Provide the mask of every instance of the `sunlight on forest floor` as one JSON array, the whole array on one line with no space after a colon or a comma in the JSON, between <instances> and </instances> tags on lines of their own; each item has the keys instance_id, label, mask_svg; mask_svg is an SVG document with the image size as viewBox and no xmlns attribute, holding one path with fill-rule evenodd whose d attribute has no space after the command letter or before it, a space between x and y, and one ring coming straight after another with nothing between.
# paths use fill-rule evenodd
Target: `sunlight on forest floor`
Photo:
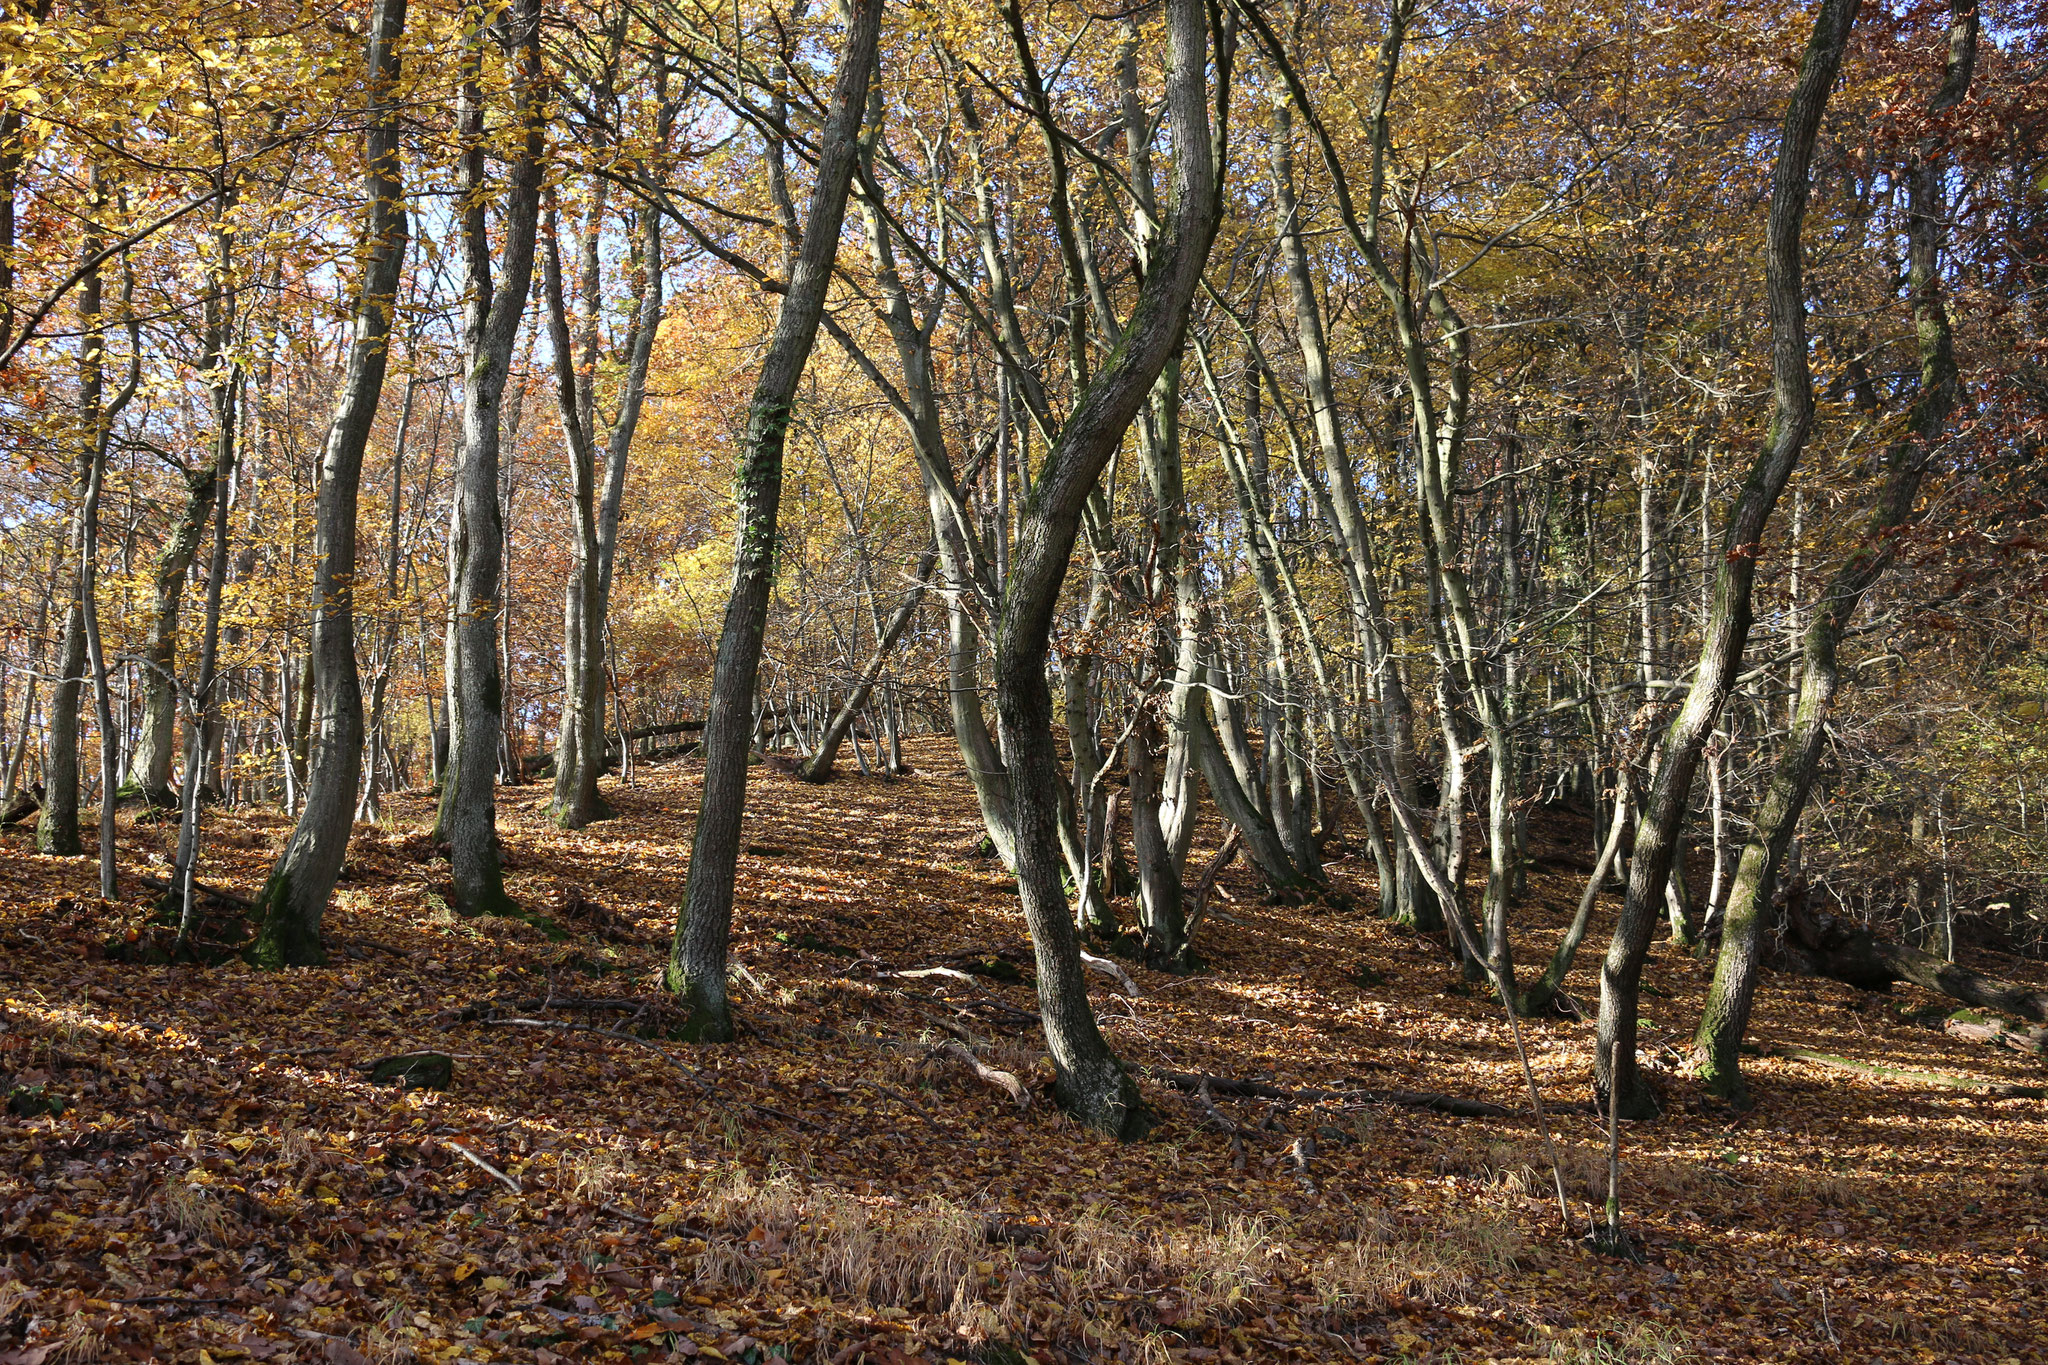
<instances>
[{"instance_id":1,"label":"sunlight on forest floor","mask_svg":"<svg viewBox=\"0 0 2048 1365\"><path fill-rule=\"evenodd\" d=\"M723 1049L644 1040L686 860L695 771L675 764L609 792L622 818L568 835L548 825L543 787L507 789L500 800L510 891L548 924L455 918L439 895L424 793L400 799L387 827L360 829L327 928L332 968L276 974L107 961L144 904L98 905L90 861L37 858L19 830L6 835L0 1076L14 1076L0 1148L0 1317L26 1342L0 1365L93 1360L260 1361L963 1360L2040 1360L2038 1286L2048 1264L2043 1102L1918 1088L1762 1056L1746 1061L1758 1106L1742 1115L1706 1100L1678 1070L1710 966L1659 947L1646 974L1645 1060L1666 1093L1667 1117L1624 1131L1624 1203L1646 1265L1601 1258L1558 1232L1551 1180L1503 1019L1430 942L1363 914L1263 905L1242 867L1201 935L1206 974L1177 978L1133 966L1138 998L1091 977L1104 1031L1128 1063L1325 1090L1439 1091L1511 1107L1518 1118L1467 1119L1383 1105L1216 1099L1244 1135L1235 1148L1191 1096L1145 1082L1159 1124L1147 1142L1121 1146L1064 1120L1051 1104L1020 917L1001 865L974 855L980 828L956 751L942 738L911 746L923 773L899 784L848 776L822 789L755 770L733 947L743 1040ZM1770 977L1760 995L1755 1039L2026 1084L2041 1064L1900 1021L1902 1002L1823 981ZM1556 1016L1528 1025L1534 1067L1555 1115L1578 1236L1605 1190L1604 1130L1587 1103L1591 1025ZM1548 952L1591 865L1577 821L1539 822L1518 947L1525 966ZM274 813L214 817L202 881L252 895L289 825ZM416 1049L454 1057L447 1091L373 1087L357 1068ZM1033 1088L1028 1110L926 1044L963 1033ZM124 872L161 874L172 830L148 825L123 834ZM1332 871L1369 906L1372 864L1357 853ZM1590 1004L1600 923L1569 989Z\"/></svg>"}]
</instances>

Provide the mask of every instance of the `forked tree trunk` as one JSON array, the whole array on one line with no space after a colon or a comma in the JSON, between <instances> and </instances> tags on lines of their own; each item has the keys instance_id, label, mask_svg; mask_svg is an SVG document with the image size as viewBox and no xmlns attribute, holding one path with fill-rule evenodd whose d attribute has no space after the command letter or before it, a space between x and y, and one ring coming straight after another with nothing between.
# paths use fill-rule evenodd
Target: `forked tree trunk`
<instances>
[{"instance_id":1,"label":"forked tree trunk","mask_svg":"<svg viewBox=\"0 0 2048 1365\"><path fill-rule=\"evenodd\" d=\"M244 956L259 967L318 965L326 961L320 924L345 858L364 764L364 713L356 655L354 596L357 558L357 507L362 465L386 376L391 326L408 238L399 155L400 126L392 93L398 77L407 0L373 0L366 57L365 218L359 249L362 273L344 382L326 440L315 507L313 597L308 686L315 700L306 802L252 913L258 929Z\"/></svg>"},{"instance_id":2,"label":"forked tree trunk","mask_svg":"<svg viewBox=\"0 0 2048 1365\"><path fill-rule=\"evenodd\" d=\"M562 417L568 448L575 519L574 562L564 594L564 707L557 745L552 813L560 827L573 829L613 814L598 792L598 778L604 770L605 631L627 461L643 407L648 371L664 304L663 243L660 215L650 207L640 211L636 305L624 342L625 364L617 406L606 437L601 472L596 465L597 406L595 389L600 311L599 245L605 200L599 180L581 249L582 331L579 363L573 364L557 243L550 230L545 279ZM657 101L665 90L665 68L658 66L653 82ZM669 115L665 105L660 120L664 143Z\"/></svg>"},{"instance_id":3,"label":"forked tree trunk","mask_svg":"<svg viewBox=\"0 0 2048 1365\"><path fill-rule=\"evenodd\" d=\"M1889 451L1890 475L1861 543L1828 584L1805 632L1801 683L1791 727L1749 841L1743 849L1729 899L1713 984L1694 1040L1697 1072L1712 1092L1734 1101L1745 1097L1739 1057L1759 972L1759 941L1783 857L1794 835L1816 774L1840 674L1837 653L1840 640L1866 592L1886 570L1894 553L1894 532L1911 520L1924 471L1957 403L1960 386L1940 277L1940 248L1943 231L1942 168L1924 145L1909 178L1909 279L1921 364L1919 390L1910 415L1910 432ZM1973 73L1979 20L1974 0L1953 0L1947 73L1929 111L1936 115L1964 99ZM1850 956L1894 976L1977 1003L1987 1002L1944 982L1969 976L1935 959L1871 940Z\"/></svg>"},{"instance_id":4,"label":"forked tree trunk","mask_svg":"<svg viewBox=\"0 0 2048 1365\"><path fill-rule=\"evenodd\" d=\"M1735 679L1752 620L1752 587L1767 522L1803 448L1814 415L1802 285L1801 233L1810 187L1810 168L1821 117L1832 91L1860 0L1822 0L1781 132L1766 240L1767 294L1771 318L1774 409L1768 434L1750 469L1724 530L1712 601L1693 685L1665 740L1665 749L1638 827L1623 908L1604 963L1594 1089L1604 1105L1611 1094L1625 1117L1654 1117L1658 1105L1640 1080L1636 1060L1640 975L1686 815L1698 761Z\"/></svg>"},{"instance_id":5,"label":"forked tree trunk","mask_svg":"<svg viewBox=\"0 0 2048 1365\"><path fill-rule=\"evenodd\" d=\"M503 716L498 630L502 601L503 525L500 498L500 411L521 317L530 287L538 224L547 90L541 63L540 0L516 0L506 16L506 46L516 65L514 122L521 132L504 204L503 279L494 282L486 207L486 146L483 65L484 20L478 13L464 38L458 128L462 144L459 178L465 197L458 229L465 285L463 431L449 549L449 758L443 774L436 836L448 843L453 874L453 908L466 915L505 913L516 909L504 891L501 855L495 820L495 794Z\"/></svg>"},{"instance_id":6,"label":"forked tree trunk","mask_svg":"<svg viewBox=\"0 0 2048 1365\"><path fill-rule=\"evenodd\" d=\"M756 684L776 556L783 455L793 399L819 328L839 240L878 43L881 0L852 0L845 43L825 126L820 134L818 169L809 211L750 408L736 482L738 532L733 585L721 631L703 739L704 771L684 904L669 962L666 984L687 1011L684 1033L698 1041L729 1041L734 1034L725 976Z\"/></svg>"},{"instance_id":7,"label":"forked tree trunk","mask_svg":"<svg viewBox=\"0 0 2048 1365\"><path fill-rule=\"evenodd\" d=\"M123 792L153 806L169 808L177 804L169 782L176 757L177 700L173 675L177 667L177 642L183 592L199 544L207 529L220 485L218 472L211 463L182 473L186 489L184 505L154 563L155 605L143 651L144 662L141 668L142 718L122 783Z\"/></svg>"},{"instance_id":8,"label":"forked tree trunk","mask_svg":"<svg viewBox=\"0 0 2048 1365\"><path fill-rule=\"evenodd\" d=\"M202 367L210 392L215 444L212 462L223 493L214 502L196 682L184 698L186 739L179 826L171 886L164 903L178 915L177 950L183 953L196 926L198 900L194 888L199 845L206 748L204 739L207 719L219 708L219 654L222 595L229 568L229 522L232 509L224 491L234 478L245 374L231 347L235 326L235 294L229 293L207 301L207 355ZM216 224L216 267L224 277L231 269L234 237L223 221ZM223 194L222 217L232 205L231 194Z\"/></svg>"}]
</instances>

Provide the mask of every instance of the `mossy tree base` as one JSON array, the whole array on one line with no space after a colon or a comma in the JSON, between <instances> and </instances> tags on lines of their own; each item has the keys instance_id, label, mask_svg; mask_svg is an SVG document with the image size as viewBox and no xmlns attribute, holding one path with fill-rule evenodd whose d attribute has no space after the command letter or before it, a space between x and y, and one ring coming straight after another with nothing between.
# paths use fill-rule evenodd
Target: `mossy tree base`
<instances>
[{"instance_id":1,"label":"mossy tree base","mask_svg":"<svg viewBox=\"0 0 2048 1365\"><path fill-rule=\"evenodd\" d=\"M1107 1056L1084 1072L1061 1069L1055 1083L1055 1099L1069 1115L1090 1128L1122 1141L1140 1140L1150 1132L1155 1120L1151 1110L1145 1105L1134 1082L1115 1059Z\"/></svg>"},{"instance_id":2,"label":"mossy tree base","mask_svg":"<svg viewBox=\"0 0 2048 1365\"><path fill-rule=\"evenodd\" d=\"M569 806L557 803L551 808L550 817L558 828L571 831L583 828L590 824L618 818L618 812L610 803L601 798L595 798L578 806Z\"/></svg>"},{"instance_id":3,"label":"mossy tree base","mask_svg":"<svg viewBox=\"0 0 2048 1365\"><path fill-rule=\"evenodd\" d=\"M732 1042L736 1035L729 998L723 990L712 991L703 982L690 980L680 969L672 964L667 975L667 986L674 998L683 1019L672 1031L672 1037L681 1042L719 1044Z\"/></svg>"}]
</instances>

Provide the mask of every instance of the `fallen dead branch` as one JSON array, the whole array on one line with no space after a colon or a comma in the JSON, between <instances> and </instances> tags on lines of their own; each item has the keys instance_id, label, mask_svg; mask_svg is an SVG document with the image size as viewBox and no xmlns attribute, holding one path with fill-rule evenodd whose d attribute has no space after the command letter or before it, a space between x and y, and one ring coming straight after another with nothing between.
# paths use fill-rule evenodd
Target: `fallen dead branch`
<instances>
[{"instance_id":1,"label":"fallen dead branch","mask_svg":"<svg viewBox=\"0 0 2048 1365\"><path fill-rule=\"evenodd\" d=\"M246 911L254 911L255 901L230 892L195 881L191 884L194 893L220 904ZM144 886L159 893L170 894L173 890L172 883L147 874L137 874L137 880Z\"/></svg>"},{"instance_id":2,"label":"fallen dead branch","mask_svg":"<svg viewBox=\"0 0 2048 1365\"><path fill-rule=\"evenodd\" d=\"M2001 1012L2041 1025L2048 1025L2048 992L2025 983L1991 977L1907 945L1896 943L1833 915L1811 910L1805 892L1797 887L1787 898L1787 922L1790 933L1785 955L1798 969L1866 990L1886 990L1900 980L1979 1008Z\"/></svg>"},{"instance_id":3,"label":"fallen dead branch","mask_svg":"<svg viewBox=\"0 0 2048 1365\"><path fill-rule=\"evenodd\" d=\"M1462 1117L1510 1117L1515 1112L1498 1104L1440 1093L1387 1090L1357 1090L1335 1091L1314 1089L1288 1090L1260 1082L1146 1067L1144 1075L1190 1094L1210 1093L1299 1104L1330 1103L1385 1104L1426 1110Z\"/></svg>"},{"instance_id":4,"label":"fallen dead branch","mask_svg":"<svg viewBox=\"0 0 2048 1365\"><path fill-rule=\"evenodd\" d=\"M933 1045L927 1049L927 1055L947 1057L965 1066L984 1084L1005 1092L1021 1111L1030 1108L1029 1091L1023 1081L1013 1073L990 1066L977 1056L965 1045L955 1040Z\"/></svg>"},{"instance_id":5,"label":"fallen dead branch","mask_svg":"<svg viewBox=\"0 0 2048 1365\"><path fill-rule=\"evenodd\" d=\"M2048 1026L2018 1026L1995 1016L1972 1018L1959 1014L1944 1021L1943 1028L1948 1035L1967 1041L2037 1054L2048 1052Z\"/></svg>"}]
</instances>

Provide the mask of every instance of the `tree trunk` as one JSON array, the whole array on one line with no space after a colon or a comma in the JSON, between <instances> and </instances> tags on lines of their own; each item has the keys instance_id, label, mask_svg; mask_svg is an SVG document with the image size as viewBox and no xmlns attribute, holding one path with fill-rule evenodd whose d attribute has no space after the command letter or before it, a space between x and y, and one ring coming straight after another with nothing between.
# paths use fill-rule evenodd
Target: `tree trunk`
<instances>
[{"instance_id":1,"label":"tree trunk","mask_svg":"<svg viewBox=\"0 0 2048 1365\"><path fill-rule=\"evenodd\" d=\"M1636 1057L1639 979L1687 809L1698 760L1733 683L1752 620L1752 588L1765 527L1803 448L1814 415L1802 289L1801 232L1809 190L1809 172L1820 120L1832 89L1860 0L1822 0L1781 134L1767 234L1766 273L1771 316L1774 411L1768 434L1752 466L1725 527L1710 614L1695 675L1686 701L1666 736L1665 747L1636 835L1624 905L1604 964L1595 1069L1595 1092L1604 1105L1613 1094L1625 1117L1653 1117L1658 1107L1638 1076Z\"/></svg>"},{"instance_id":2,"label":"tree trunk","mask_svg":"<svg viewBox=\"0 0 2048 1365\"><path fill-rule=\"evenodd\" d=\"M326 440L315 507L312 629L307 683L315 699L311 755L304 807L252 912L258 931L244 954L254 966L322 965L321 920L346 855L364 759L364 718L355 640L356 523L362 464L381 396L388 362L390 332L408 237L399 158L400 126L391 90L398 79L407 0L373 0L366 57L365 218L359 253L362 273L344 382Z\"/></svg>"},{"instance_id":3,"label":"tree trunk","mask_svg":"<svg viewBox=\"0 0 2048 1365\"><path fill-rule=\"evenodd\" d=\"M1743 849L1727 907L1714 979L1694 1042L1697 1072L1712 1092L1733 1101L1746 1097L1738 1059L1759 973L1759 939L1784 855L1795 834L1821 758L1828 718L1839 682L1838 644L1865 594L1894 557L1896 530L1912 520L1923 473L1958 401L1960 386L1940 280L1940 248L1943 218L1942 169L1924 145L1909 178L1909 279L1921 364L1920 386L1910 416L1910 433L1889 450L1889 478L1860 545L1839 569L1815 606L1804 637L1802 678L1790 729L1750 839ZM1979 17L1973 0L1952 3L1951 43L1946 75L1930 111L1937 114L1965 97L1974 66ZM1962 974L1951 988L1938 961L1904 948L1894 963L1873 940L1870 958L1897 976L1978 1004L1985 985Z\"/></svg>"},{"instance_id":4,"label":"tree trunk","mask_svg":"<svg viewBox=\"0 0 2048 1365\"><path fill-rule=\"evenodd\" d=\"M177 521L156 557L154 568L155 606L143 651L144 661L140 673L143 702L141 722L122 784L124 794L135 796L152 806L172 807L177 804L169 782L176 755L176 695L174 678L182 594L199 544L208 525L220 485L218 471L210 464L185 472L186 499Z\"/></svg>"},{"instance_id":5,"label":"tree trunk","mask_svg":"<svg viewBox=\"0 0 2048 1365\"><path fill-rule=\"evenodd\" d=\"M480 14L464 38L458 123L462 146L459 178L465 197L458 229L465 287L463 433L450 544L449 710L450 754L443 776L436 836L450 845L454 909L463 914L503 914L516 909L504 891L494 792L504 720L498 631L502 605L503 525L500 498L500 414L519 324L529 291L538 226L547 88L542 68L539 0L516 0L505 18L507 55L516 59L514 123L521 132L504 201L504 279L494 283L486 208L483 60L484 24Z\"/></svg>"},{"instance_id":6,"label":"tree trunk","mask_svg":"<svg viewBox=\"0 0 2048 1365\"><path fill-rule=\"evenodd\" d=\"M79 294L83 337L80 408L89 464L79 575L84 631L94 691L95 718L99 741L100 792L98 830L100 898L111 901L117 897L116 825L120 734L114 726L110 676L97 607L97 562L100 513L112 423L137 392L141 373L141 332L132 316L133 270L125 268L121 303L127 319L129 350L128 374L120 390L104 401L105 326L100 304L102 287L96 266ZM103 234L94 227L87 236L87 251L102 250ZM93 185L95 204L103 203L105 196L95 167Z\"/></svg>"},{"instance_id":7,"label":"tree trunk","mask_svg":"<svg viewBox=\"0 0 2048 1365\"><path fill-rule=\"evenodd\" d=\"M177 950L184 951L197 920L198 897L194 890L205 765L205 722L218 709L218 660L222 595L229 567L230 500L225 494L235 467L245 373L232 351L237 297L227 292L206 302L207 353L201 369L208 385L215 428L212 464L220 488L214 503L197 675L194 686L185 696L186 741L179 830L166 905L178 914ZM216 267L223 278L231 276L234 236L225 223L225 214L232 205L232 193L222 194L222 221L216 222Z\"/></svg>"},{"instance_id":8,"label":"tree trunk","mask_svg":"<svg viewBox=\"0 0 2048 1365\"><path fill-rule=\"evenodd\" d=\"M700 1041L729 1041L734 1034L725 978L754 696L776 556L783 454L792 401L816 337L839 240L877 48L881 0L854 0L826 125L820 136L819 167L806 222L750 408L736 482L738 527L733 586L721 631L704 731L704 772L683 910L669 961L667 985L687 1010L686 1035Z\"/></svg>"}]
</instances>

